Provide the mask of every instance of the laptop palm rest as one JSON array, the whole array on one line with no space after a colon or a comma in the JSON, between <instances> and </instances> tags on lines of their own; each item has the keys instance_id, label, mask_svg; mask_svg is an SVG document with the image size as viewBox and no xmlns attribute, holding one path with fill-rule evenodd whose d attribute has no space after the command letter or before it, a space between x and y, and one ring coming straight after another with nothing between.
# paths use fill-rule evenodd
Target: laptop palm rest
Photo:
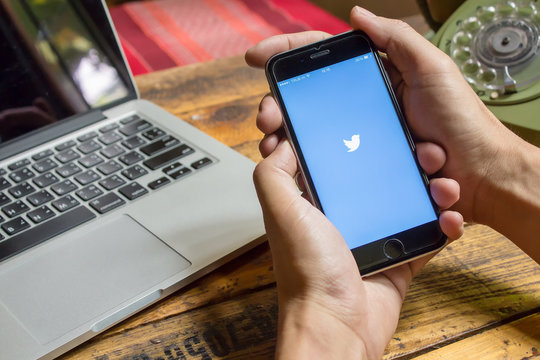
<instances>
[{"instance_id":1,"label":"laptop palm rest","mask_svg":"<svg viewBox=\"0 0 540 360\"><path fill-rule=\"evenodd\" d=\"M127 215L121 215L79 234L73 233L49 245L43 253L0 274L0 302L23 327L42 345L50 342L123 304L124 308L111 316L97 322L92 330L100 329L122 318L116 314L128 315L159 297L159 288L149 296L138 298L140 294L190 266L188 261ZM133 298L133 303L126 302Z\"/></svg>"}]
</instances>

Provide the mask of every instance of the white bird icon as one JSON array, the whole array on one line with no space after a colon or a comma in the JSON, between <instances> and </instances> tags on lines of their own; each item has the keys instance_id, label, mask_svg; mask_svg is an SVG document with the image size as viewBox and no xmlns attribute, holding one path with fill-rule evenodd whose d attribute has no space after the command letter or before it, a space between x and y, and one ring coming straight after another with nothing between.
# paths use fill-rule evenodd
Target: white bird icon
<instances>
[{"instance_id":1,"label":"white bird icon","mask_svg":"<svg viewBox=\"0 0 540 360\"><path fill-rule=\"evenodd\" d=\"M360 144L360 138L358 134L356 134L352 136L351 140L346 140L344 139L343 141L346 147L349 149L348 152L352 152L357 150Z\"/></svg>"}]
</instances>

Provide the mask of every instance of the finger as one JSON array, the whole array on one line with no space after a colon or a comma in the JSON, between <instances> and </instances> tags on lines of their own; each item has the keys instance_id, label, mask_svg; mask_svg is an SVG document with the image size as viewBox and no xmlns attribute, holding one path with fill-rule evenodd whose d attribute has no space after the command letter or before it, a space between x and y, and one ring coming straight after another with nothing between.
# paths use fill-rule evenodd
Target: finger
<instances>
[{"instance_id":1,"label":"finger","mask_svg":"<svg viewBox=\"0 0 540 360\"><path fill-rule=\"evenodd\" d=\"M381 60L390 80L390 82L394 91L401 101L403 95L402 93L403 87L403 80L402 76L392 63L382 54L381 56Z\"/></svg>"},{"instance_id":2,"label":"finger","mask_svg":"<svg viewBox=\"0 0 540 360\"><path fill-rule=\"evenodd\" d=\"M330 34L319 31L307 31L299 33L276 35L263 40L253 47L248 50L245 55L245 59L248 65L256 67L263 67L268 59L275 54L315 42L325 39L331 36Z\"/></svg>"},{"instance_id":3,"label":"finger","mask_svg":"<svg viewBox=\"0 0 540 360\"><path fill-rule=\"evenodd\" d=\"M447 209L454 205L459 199L460 192L460 188L458 182L452 179L444 178L436 178L431 180L430 181L430 191L433 198L435 202L436 202L440 209Z\"/></svg>"},{"instance_id":4,"label":"finger","mask_svg":"<svg viewBox=\"0 0 540 360\"><path fill-rule=\"evenodd\" d=\"M288 141L284 139L269 156L258 164L254 172L254 182L261 205L264 213L279 213L279 209L287 208L287 203L299 197L297 186L293 178L297 171L297 164L296 159Z\"/></svg>"},{"instance_id":5,"label":"finger","mask_svg":"<svg viewBox=\"0 0 540 360\"><path fill-rule=\"evenodd\" d=\"M306 187L304 178L300 172L298 172L295 176L295 180L298 188L301 192L307 196L306 199L310 200L308 195L306 191Z\"/></svg>"},{"instance_id":6,"label":"finger","mask_svg":"<svg viewBox=\"0 0 540 360\"><path fill-rule=\"evenodd\" d=\"M259 144L259 150L261 154L262 157L265 158L269 156L276 148L280 142L281 138L278 134L274 133L267 135L263 138Z\"/></svg>"},{"instance_id":7,"label":"finger","mask_svg":"<svg viewBox=\"0 0 540 360\"><path fill-rule=\"evenodd\" d=\"M378 17L355 5L351 12L351 24L353 28L363 30L372 40L378 48L387 53L390 59L396 67L404 76L408 76L405 80L409 83L414 80L418 71L429 73L438 72L447 67L441 67L440 62L449 62L440 50L403 21Z\"/></svg>"},{"instance_id":8,"label":"finger","mask_svg":"<svg viewBox=\"0 0 540 360\"><path fill-rule=\"evenodd\" d=\"M464 231L464 226L463 217L460 213L455 211L446 210L441 212L439 219L441 229L448 239L447 245L453 241L459 239L463 235ZM437 252L427 255L408 263L411 273L411 278L417 275L424 266L428 262L439 252Z\"/></svg>"},{"instance_id":9,"label":"finger","mask_svg":"<svg viewBox=\"0 0 540 360\"><path fill-rule=\"evenodd\" d=\"M450 242L459 238L463 235L464 231L464 218L460 213L455 211L446 210L440 213L439 221L442 231L446 234Z\"/></svg>"},{"instance_id":10,"label":"finger","mask_svg":"<svg viewBox=\"0 0 540 360\"><path fill-rule=\"evenodd\" d=\"M427 175L431 175L439 171L444 165L446 161L446 154L443 148L435 143L427 142L420 142L415 145L416 147L417 157L420 164L423 169Z\"/></svg>"},{"instance_id":11,"label":"finger","mask_svg":"<svg viewBox=\"0 0 540 360\"><path fill-rule=\"evenodd\" d=\"M260 103L259 107L259 111L257 115L256 122L257 127L265 134L270 134L275 132L281 127L282 123L282 117L281 112L275 100L271 94L266 94L263 98Z\"/></svg>"}]
</instances>

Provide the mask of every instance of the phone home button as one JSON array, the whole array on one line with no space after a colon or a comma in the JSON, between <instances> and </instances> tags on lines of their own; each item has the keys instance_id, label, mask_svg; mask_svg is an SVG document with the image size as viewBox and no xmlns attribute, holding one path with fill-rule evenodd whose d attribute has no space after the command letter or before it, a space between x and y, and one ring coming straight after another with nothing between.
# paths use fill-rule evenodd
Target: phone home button
<instances>
[{"instance_id":1,"label":"phone home button","mask_svg":"<svg viewBox=\"0 0 540 360\"><path fill-rule=\"evenodd\" d=\"M404 251L404 249L403 245L401 241L397 239L390 239L384 243L383 249L385 256L390 259L396 259L403 255Z\"/></svg>"}]
</instances>

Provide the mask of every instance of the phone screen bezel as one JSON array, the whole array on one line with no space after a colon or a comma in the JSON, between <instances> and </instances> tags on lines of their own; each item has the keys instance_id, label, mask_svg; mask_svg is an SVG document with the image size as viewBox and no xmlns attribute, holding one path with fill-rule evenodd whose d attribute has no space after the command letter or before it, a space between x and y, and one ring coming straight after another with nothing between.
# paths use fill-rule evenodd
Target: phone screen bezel
<instances>
[{"instance_id":1,"label":"phone screen bezel","mask_svg":"<svg viewBox=\"0 0 540 360\"><path fill-rule=\"evenodd\" d=\"M266 65L266 73L272 92L282 111L286 133L292 144L300 165L301 171L307 186L307 190L314 204L324 213L324 208L320 202L312 179L307 167L303 152L299 145L296 135L277 85L281 81L285 80L359 56L369 53L373 54L387 89L412 154L435 213L439 218L439 211L429 192L429 182L418 162L415 152L414 142L408 128L376 48L366 34L358 30L354 30L327 39L322 41L276 55L269 59ZM437 250L443 247L447 240L440 227L438 220L430 222L374 241L356 248L351 249L363 276ZM402 242L405 250L404 254L396 259L390 259L385 255L383 247L387 240L392 238L397 238Z\"/></svg>"}]
</instances>

